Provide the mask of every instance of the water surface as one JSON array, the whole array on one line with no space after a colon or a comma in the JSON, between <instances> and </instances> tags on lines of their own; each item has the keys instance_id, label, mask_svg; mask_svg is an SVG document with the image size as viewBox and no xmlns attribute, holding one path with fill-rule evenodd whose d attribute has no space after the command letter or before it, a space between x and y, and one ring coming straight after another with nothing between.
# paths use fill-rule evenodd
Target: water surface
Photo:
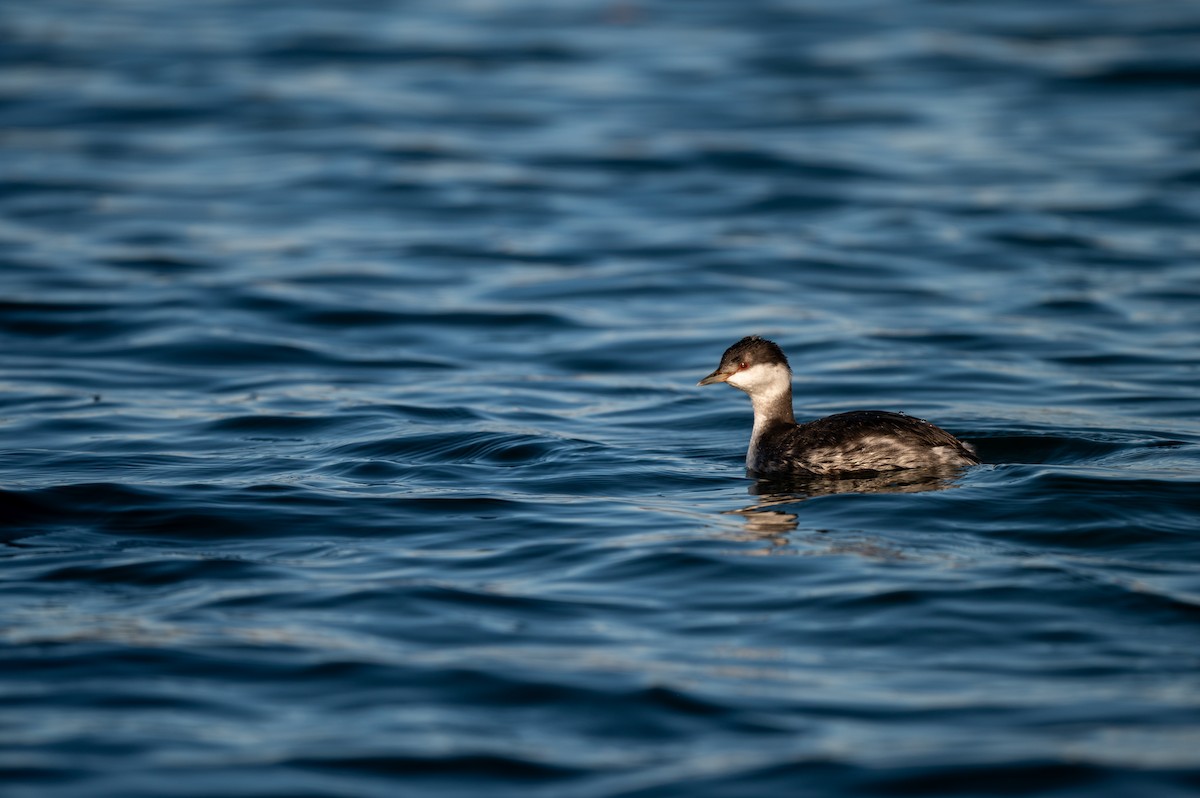
<instances>
[{"instance_id":1,"label":"water surface","mask_svg":"<svg viewBox=\"0 0 1200 798\"><path fill-rule=\"evenodd\" d=\"M1200 360L1200 9L1186 2L1009 4L736 2L172 2L48 0L0 8L0 552L0 773L11 796L350 796L1187 795L1199 790L1200 438L1196 390ZM800 484L748 480L742 467L751 411L736 390L694 387L732 341L752 332L776 338L792 358L798 417L874 407L925 416L975 444L987 464L959 474Z\"/></svg>"}]
</instances>

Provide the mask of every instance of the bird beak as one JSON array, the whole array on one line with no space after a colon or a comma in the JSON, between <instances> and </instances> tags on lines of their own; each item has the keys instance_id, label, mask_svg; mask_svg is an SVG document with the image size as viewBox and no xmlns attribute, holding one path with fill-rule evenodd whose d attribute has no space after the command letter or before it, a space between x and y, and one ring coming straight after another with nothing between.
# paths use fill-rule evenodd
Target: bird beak
<instances>
[{"instance_id":1,"label":"bird beak","mask_svg":"<svg viewBox=\"0 0 1200 798\"><path fill-rule=\"evenodd\" d=\"M722 372L719 368L698 382L697 386L703 386L726 381L732 372Z\"/></svg>"}]
</instances>

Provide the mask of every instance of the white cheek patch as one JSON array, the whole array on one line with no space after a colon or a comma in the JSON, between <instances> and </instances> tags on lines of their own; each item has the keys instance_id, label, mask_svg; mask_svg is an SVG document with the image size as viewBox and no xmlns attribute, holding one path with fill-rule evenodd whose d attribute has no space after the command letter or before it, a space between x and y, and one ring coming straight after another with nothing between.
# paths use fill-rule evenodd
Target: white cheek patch
<instances>
[{"instance_id":1,"label":"white cheek patch","mask_svg":"<svg viewBox=\"0 0 1200 798\"><path fill-rule=\"evenodd\" d=\"M790 384L790 375L784 367L778 364L755 364L730 376L726 381L731 385L749 393L759 393L777 390Z\"/></svg>"}]
</instances>

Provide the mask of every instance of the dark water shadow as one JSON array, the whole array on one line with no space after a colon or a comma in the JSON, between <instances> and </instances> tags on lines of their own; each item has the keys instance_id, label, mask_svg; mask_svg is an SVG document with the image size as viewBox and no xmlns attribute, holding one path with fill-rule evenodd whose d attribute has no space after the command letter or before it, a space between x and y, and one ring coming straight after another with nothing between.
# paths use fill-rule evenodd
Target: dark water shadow
<instances>
[{"instance_id":1,"label":"dark water shadow","mask_svg":"<svg viewBox=\"0 0 1200 798\"><path fill-rule=\"evenodd\" d=\"M961 467L948 468L910 469L884 473L864 472L835 477L799 476L755 476L754 481L747 489L750 494L761 497L763 502L771 501L773 497L785 497L792 502L818 496L847 493L912 493L947 489L955 486L953 480L963 474L966 469Z\"/></svg>"},{"instance_id":2,"label":"dark water shadow","mask_svg":"<svg viewBox=\"0 0 1200 798\"><path fill-rule=\"evenodd\" d=\"M968 469L958 467L952 468L916 469L892 472L849 475L837 478L788 476L756 477L746 490L758 499L753 503L740 509L726 512L743 516L746 524L745 531L753 536L776 540L781 546L787 542L785 536L798 528L798 505L813 498L838 494L908 494L947 490L958 486L956 480Z\"/></svg>"},{"instance_id":3,"label":"dark water shadow","mask_svg":"<svg viewBox=\"0 0 1200 798\"><path fill-rule=\"evenodd\" d=\"M1085 430L1032 428L972 439L984 463L1003 464L1046 464L1069 465L1094 464L1144 449L1173 449L1189 446L1189 441L1177 439L1178 431L1164 431L1160 433L1131 432L1117 429Z\"/></svg>"}]
</instances>

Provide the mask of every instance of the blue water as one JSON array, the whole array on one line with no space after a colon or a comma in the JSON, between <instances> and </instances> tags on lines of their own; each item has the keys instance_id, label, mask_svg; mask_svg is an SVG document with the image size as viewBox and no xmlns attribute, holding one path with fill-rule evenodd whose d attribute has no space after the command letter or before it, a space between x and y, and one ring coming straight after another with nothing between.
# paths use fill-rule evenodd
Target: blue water
<instances>
[{"instance_id":1,"label":"blue water","mask_svg":"<svg viewBox=\"0 0 1200 798\"><path fill-rule=\"evenodd\" d=\"M1200 792L1200 11L1196 3L705 0L214 2L42 0L0 5L0 780L5 796L661 796L866 795L1183 796ZM749 402L727 387L695 388L731 342L753 332L779 340L795 368L798 417L875 407L927 417L977 446L986 464L948 478L771 483L745 477Z\"/></svg>"}]
</instances>

